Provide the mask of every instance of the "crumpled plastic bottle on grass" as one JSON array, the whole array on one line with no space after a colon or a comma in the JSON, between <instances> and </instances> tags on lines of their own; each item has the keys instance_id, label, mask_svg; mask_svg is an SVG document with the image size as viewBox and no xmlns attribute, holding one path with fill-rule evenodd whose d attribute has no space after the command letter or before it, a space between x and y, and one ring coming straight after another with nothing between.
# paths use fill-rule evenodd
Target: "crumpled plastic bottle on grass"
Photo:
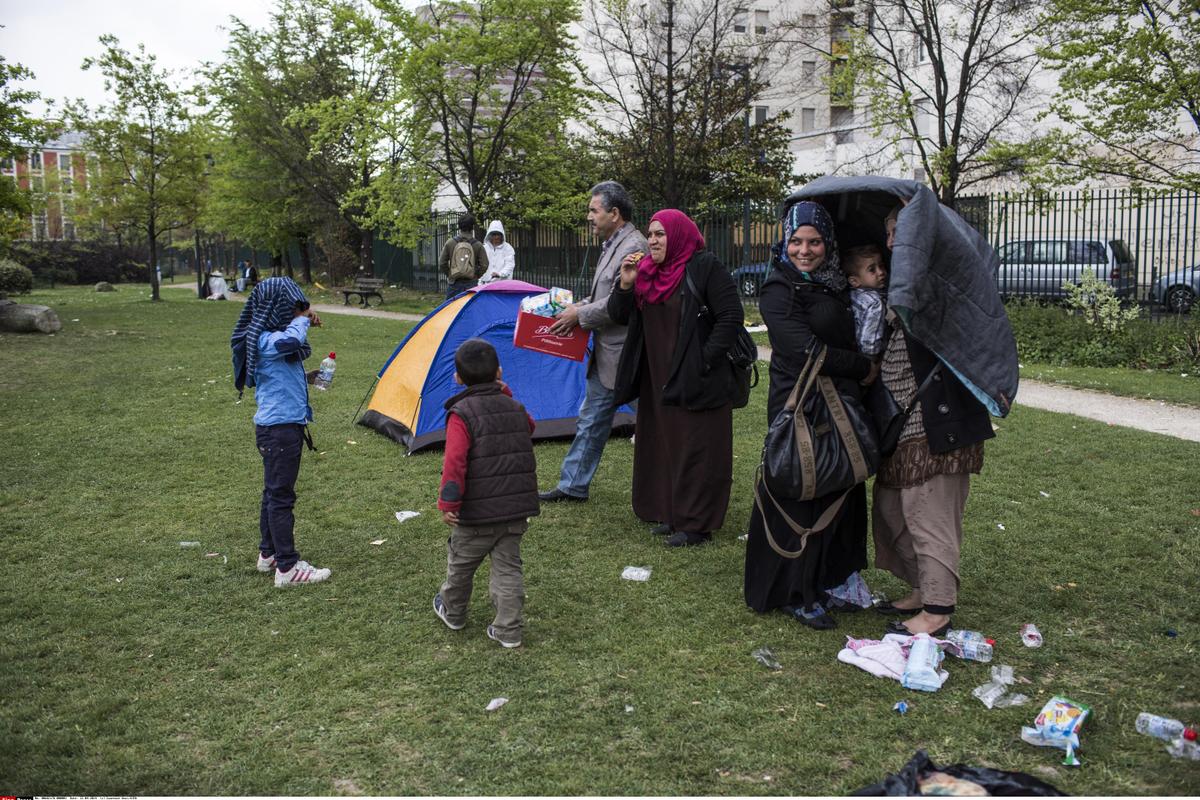
<instances>
[{"instance_id":1,"label":"crumpled plastic bottle on grass","mask_svg":"<svg viewBox=\"0 0 1200 800\"><path fill-rule=\"evenodd\" d=\"M1091 710L1089 706L1071 700L1063 696L1054 696L1045 705L1035 719L1033 727L1025 726L1021 729L1021 740L1033 745L1055 747L1065 750L1064 765L1071 766L1079 766L1080 762L1075 753L1080 744L1079 733Z\"/></svg>"}]
</instances>

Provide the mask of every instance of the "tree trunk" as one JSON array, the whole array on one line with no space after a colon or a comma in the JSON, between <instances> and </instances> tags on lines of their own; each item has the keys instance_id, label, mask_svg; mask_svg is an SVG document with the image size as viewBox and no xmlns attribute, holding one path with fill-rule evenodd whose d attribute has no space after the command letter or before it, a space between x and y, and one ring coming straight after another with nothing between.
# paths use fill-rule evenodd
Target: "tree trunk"
<instances>
[{"instance_id":1,"label":"tree trunk","mask_svg":"<svg viewBox=\"0 0 1200 800\"><path fill-rule=\"evenodd\" d=\"M11 332L31 332L54 333L61 329L62 325L60 320L54 310L46 306L27 304L20 304L7 300L0 299L0 330Z\"/></svg>"},{"instance_id":2,"label":"tree trunk","mask_svg":"<svg viewBox=\"0 0 1200 800\"><path fill-rule=\"evenodd\" d=\"M157 275L158 257L156 223L152 214L147 229L149 249L149 263L150 281L152 292L151 300L156 302L160 300L160 289Z\"/></svg>"},{"instance_id":3,"label":"tree trunk","mask_svg":"<svg viewBox=\"0 0 1200 800\"><path fill-rule=\"evenodd\" d=\"M302 267L302 275L305 285L312 285L312 263L308 237L305 235L299 237L300 258Z\"/></svg>"},{"instance_id":4,"label":"tree trunk","mask_svg":"<svg viewBox=\"0 0 1200 800\"><path fill-rule=\"evenodd\" d=\"M360 234L360 268L367 276L374 276L373 261L373 230L369 229L361 229Z\"/></svg>"}]
</instances>

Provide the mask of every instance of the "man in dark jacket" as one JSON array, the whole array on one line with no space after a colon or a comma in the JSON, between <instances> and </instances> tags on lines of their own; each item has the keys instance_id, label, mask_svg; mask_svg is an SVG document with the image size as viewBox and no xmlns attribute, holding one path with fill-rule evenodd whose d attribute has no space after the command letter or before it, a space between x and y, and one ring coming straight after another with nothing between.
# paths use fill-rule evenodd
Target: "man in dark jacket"
<instances>
[{"instance_id":1,"label":"man in dark jacket","mask_svg":"<svg viewBox=\"0 0 1200 800\"><path fill-rule=\"evenodd\" d=\"M463 214L458 221L459 234L447 241L443 248L439 262L440 269L448 278L446 299L452 298L477 285L478 280L488 268L488 258L483 244L473 238L475 219L471 214Z\"/></svg>"}]
</instances>

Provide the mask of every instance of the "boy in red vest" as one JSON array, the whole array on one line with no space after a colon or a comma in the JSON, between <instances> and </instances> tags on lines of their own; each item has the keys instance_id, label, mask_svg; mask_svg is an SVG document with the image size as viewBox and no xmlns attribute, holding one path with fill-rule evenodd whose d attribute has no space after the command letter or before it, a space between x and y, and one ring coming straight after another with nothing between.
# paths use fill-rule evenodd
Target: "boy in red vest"
<instances>
[{"instance_id":1,"label":"boy in red vest","mask_svg":"<svg viewBox=\"0 0 1200 800\"><path fill-rule=\"evenodd\" d=\"M485 633L507 649L521 646L524 591L520 544L530 517L539 514L535 459L532 446L533 420L503 382L497 354L491 343L475 338L462 343L455 353L455 380L467 388L445 402L447 417L444 463L438 505L450 530L447 577L432 602L436 614L452 631L464 628L475 572L486 556L491 555L490 597L497 614Z\"/></svg>"}]
</instances>

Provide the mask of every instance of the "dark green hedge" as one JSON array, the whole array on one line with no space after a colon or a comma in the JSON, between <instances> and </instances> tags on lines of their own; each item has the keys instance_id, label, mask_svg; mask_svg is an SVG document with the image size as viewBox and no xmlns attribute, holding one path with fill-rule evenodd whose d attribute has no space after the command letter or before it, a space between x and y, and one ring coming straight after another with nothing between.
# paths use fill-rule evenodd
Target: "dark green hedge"
<instances>
[{"instance_id":1,"label":"dark green hedge","mask_svg":"<svg viewBox=\"0 0 1200 800\"><path fill-rule=\"evenodd\" d=\"M1083 318L1058 305L1011 301L1006 306L1015 335L1019 356L1022 360L1066 366L1111 367L1170 369L1195 369L1200 362L1200 305L1189 315L1156 320L1140 319L1127 324L1120 332L1113 334L1092 326Z\"/></svg>"},{"instance_id":2,"label":"dark green hedge","mask_svg":"<svg viewBox=\"0 0 1200 800\"><path fill-rule=\"evenodd\" d=\"M11 257L28 267L38 282L45 284L90 284L102 281L113 283L149 282L145 248L97 242L50 241L46 242L17 242L12 247Z\"/></svg>"}]
</instances>

